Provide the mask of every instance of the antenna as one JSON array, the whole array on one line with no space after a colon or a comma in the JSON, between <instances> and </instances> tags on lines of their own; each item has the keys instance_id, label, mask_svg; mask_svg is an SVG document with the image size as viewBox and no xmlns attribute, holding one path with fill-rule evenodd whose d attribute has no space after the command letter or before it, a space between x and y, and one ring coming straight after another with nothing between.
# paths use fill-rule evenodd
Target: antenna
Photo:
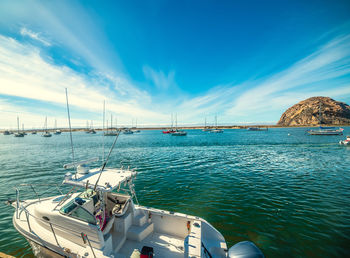
<instances>
[{"instance_id":1,"label":"antenna","mask_svg":"<svg viewBox=\"0 0 350 258\"><path fill-rule=\"evenodd\" d=\"M70 137L72 153L72 158L74 167L75 169L75 164L74 149L72 135L71 123L70 116L69 106L68 97L67 88L65 88L66 98L67 110L69 126L70 133ZM75 172L75 176L76 178L76 173L78 172Z\"/></svg>"},{"instance_id":2,"label":"antenna","mask_svg":"<svg viewBox=\"0 0 350 258\"><path fill-rule=\"evenodd\" d=\"M104 99L103 106L103 131L102 129L103 133L103 137L102 139L103 143L103 147L102 160L102 165L104 161L105 150L105 146L104 142L105 144L104 138L105 134L104 130L105 122L105 101Z\"/></svg>"},{"instance_id":3,"label":"antenna","mask_svg":"<svg viewBox=\"0 0 350 258\"><path fill-rule=\"evenodd\" d=\"M110 149L106 159L103 164L101 168L100 173L98 179L97 179L94 187L94 191L96 191L96 188L97 186L103 171L108 161L112 151L113 150L117 140L120 134L120 129L119 131L118 129L117 134L113 143L112 147Z\"/></svg>"}]
</instances>

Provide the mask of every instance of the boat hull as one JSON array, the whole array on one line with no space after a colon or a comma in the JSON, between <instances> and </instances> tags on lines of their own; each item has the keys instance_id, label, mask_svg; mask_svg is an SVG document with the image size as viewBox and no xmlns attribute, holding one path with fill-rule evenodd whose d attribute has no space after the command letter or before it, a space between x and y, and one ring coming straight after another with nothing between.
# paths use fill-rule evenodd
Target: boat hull
<instances>
[{"instance_id":1,"label":"boat hull","mask_svg":"<svg viewBox=\"0 0 350 258\"><path fill-rule=\"evenodd\" d=\"M324 131L309 131L307 132L311 135L343 135L343 132L341 131L328 131L330 132Z\"/></svg>"}]
</instances>

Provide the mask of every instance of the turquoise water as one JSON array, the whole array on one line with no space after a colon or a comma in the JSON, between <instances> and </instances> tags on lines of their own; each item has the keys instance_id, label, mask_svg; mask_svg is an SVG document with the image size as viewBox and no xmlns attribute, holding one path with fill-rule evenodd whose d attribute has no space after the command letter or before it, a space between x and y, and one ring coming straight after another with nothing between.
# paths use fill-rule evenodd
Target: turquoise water
<instances>
[{"instance_id":1,"label":"turquoise water","mask_svg":"<svg viewBox=\"0 0 350 258\"><path fill-rule=\"evenodd\" d=\"M222 233L230 246L239 241L248 240L254 241L263 251L267 257L350 257L350 147L339 146L338 142L346 136L306 136L304 128L278 128L263 132L255 132L244 130L227 130L222 134L212 134L198 130L189 130L187 137L175 137L161 134L161 131L145 131L132 135L121 135L108 166L121 166L135 168L139 172L135 183L139 201L143 205L200 216L207 220ZM13 208L5 205L4 200L15 197L14 185L21 183L60 183L66 171L62 168L63 164L71 162L69 134L65 133L59 136L48 138L32 135L21 138L0 135L0 188L1 192L0 227L0 251L19 257L28 257L32 256L30 247L21 235L16 232L12 224ZM80 160L102 155L102 135L92 135L78 132L73 134L76 154ZM21 191L21 199L35 197L29 189ZM106 146L111 146L113 137L105 137ZM55 191L42 185L41 190ZM345 134L350 134L350 128L346 127Z\"/></svg>"}]
</instances>

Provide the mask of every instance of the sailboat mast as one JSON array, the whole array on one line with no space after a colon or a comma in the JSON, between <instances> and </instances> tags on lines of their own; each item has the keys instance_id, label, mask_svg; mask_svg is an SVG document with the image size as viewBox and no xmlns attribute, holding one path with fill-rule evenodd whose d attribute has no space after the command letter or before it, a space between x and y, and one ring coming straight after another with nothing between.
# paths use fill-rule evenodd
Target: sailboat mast
<instances>
[{"instance_id":1,"label":"sailboat mast","mask_svg":"<svg viewBox=\"0 0 350 258\"><path fill-rule=\"evenodd\" d=\"M111 131L113 128L113 118L111 113Z\"/></svg>"},{"instance_id":2,"label":"sailboat mast","mask_svg":"<svg viewBox=\"0 0 350 258\"><path fill-rule=\"evenodd\" d=\"M322 112L321 111L322 105L321 101L319 104L319 121L320 127L322 124Z\"/></svg>"},{"instance_id":3,"label":"sailboat mast","mask_svg":"<svg viewBox=\"0 0 350 258\"><path fill-rule=\"evenodd\" d=\"M17 120L18 130L18 134L19 132L19 117L17 115Z\"/></svg>"},{"instance_id":4,"label":"sailboat mast","mask_svg":"<svg viewBox=\"0 0 350 258\"><path fill-rule=\"evenodd\" d=\"M173 113L171 113L171 129L173 129Z\"/></svg>"},{"instance_id":5,"label":"sailboat mast","mask_svg":"<svg viewBox=\"0 0 350 258\"><path fill-rule=\"evenodd\" d=\"M177 112L176 114L176 131L178 126L177 123Z\"/></svg>"}]
</instances>

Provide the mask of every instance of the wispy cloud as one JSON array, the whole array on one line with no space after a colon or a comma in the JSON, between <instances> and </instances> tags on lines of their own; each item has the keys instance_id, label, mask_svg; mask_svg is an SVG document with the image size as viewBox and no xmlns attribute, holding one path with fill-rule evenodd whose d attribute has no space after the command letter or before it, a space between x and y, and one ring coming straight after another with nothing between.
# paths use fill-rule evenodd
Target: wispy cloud
<instances>
[{"instance_id":1,"label":"wispy cloud","mask_svg":"<svg viewBox=\"0 0 350 258\"><path fill-rule=\"evenodd\" d=\"M241 121L246 122L278 121L279 117L286 108L306 98L320 95L349 100L350 96L350 35L341 35L318 47L314 52L285 69L265 77L264 79L248 81L238 85L232 84L224 85L215 87L203 95L184 101L180 107L181 110L192 110L186 116L212 114L218 113L224 121L229 122Z\"/></svg>"},{"instance_id":2,"label":"wispy cloud","mask_svg":"<svg viewBox=\"0 0 350 258\"><path fill-rule=\"evenodd\" d=\"M306 93L319 95L325 88L330 96L337 96L336 91L331 90L332 87L338 87L338 83L343 83L344 77L350 75L350 35L345 35L334 39L324 45L310 55L304 58L285 70L279 72L260 82L256 82L256 86L248 90L236 98L233 106L228 112L228 114L239 114L243 115L256 111L260 113L271 110L276 109L275 103L280 108L295 103L296 99L301 100L307 97ZM283 98L289 96L294 90L298 98ZM283 102L275 101L277 99L283 99ZM349 82L349 77L344 80Z\"/></svg>"},{"instance_id":3,"label":"wispy cloud","mask_svg":"<svg viewBox=\"0 0 350 258\"><path fill-rule=\"evenodd\" d=\"M151 80L154 85L159 89L162 90L166 90L172 87L174 87L176 86L175 79L175 72L173 71L171 71L167 74L160 70L161 71L157 71L148 66L144 66L143 69L144 74L147 79Z\"/></svg>"},{"instance_id":4,"label":"wispy cloud","mask_svg":"<svg viewBox=\"0 0 350 258\"><path fill-rule=\"evenodd\" d=\"M23 36L27 36L34 40L38 41L44 45L47 46L51 46L51 44L48 40L43 37L38 33L32 31L24 27L22 27L20 31L20 34Z\"/></svg>"},{"instance_id":5,"label":"wispy cloud","mask_svg":"<svg viewBox=\"0 0 350 258\"><path fill-rule=\"evenodd\" d=\"M147 104L150 99L146 92L134 90L130 93L130 88L137 89L129 84L125 78L110 78L100 75L86 77L84 74L80 74L65 66L59 66L49 63L41 57L39 49L32 46L21 43L12 38L0 36L0 94L9 96L13 96L40 101L48 103L54 103L63 107L65 102L64 87L69 89L71 105L81 108L90 112L101 113L102 107L102 101L105 99L107 103L107 110L119 116L118 120L124 123L130 123L132 117L137 117L142 115L142 119L149 121L154 121L165 116L161 113L143 106L143 103ZM113 90L117 87L121 88L125 87L124 96L120 95ZM120 85L122 81L125 85Z\"/></svg>"}]
</instances>

